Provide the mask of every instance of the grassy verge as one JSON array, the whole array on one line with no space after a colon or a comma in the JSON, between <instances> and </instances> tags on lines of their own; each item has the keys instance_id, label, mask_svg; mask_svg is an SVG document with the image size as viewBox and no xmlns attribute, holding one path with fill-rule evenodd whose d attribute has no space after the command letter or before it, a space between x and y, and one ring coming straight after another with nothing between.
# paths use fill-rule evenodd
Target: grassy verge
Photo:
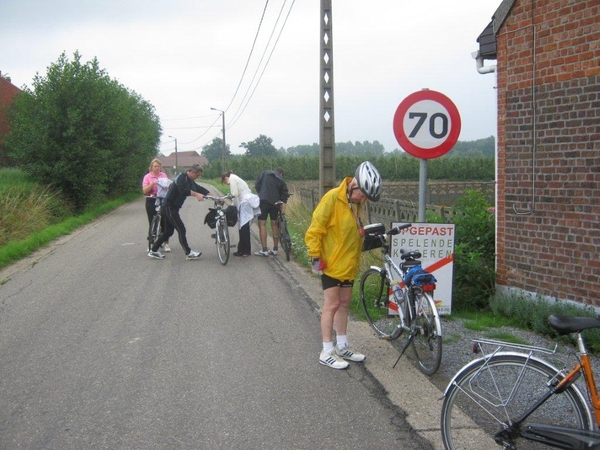
<instances>
[{"instance_id":1,"label":"grassy verge","mask_svg":"<svg viewBox=\"0 0 600 450\"><path fill-rule=\"evenodd\" d=\"M20 240L12 240L8 242L0 248L0 269L28 256L35 251L47 245L55 239L69 234L82 226L92 222L101 216L111 211L128 202L140 198L140 193L133 193L103 204L81 215L70 217L55 224L46 227L38 231L33 232L27 237ZM35 221L35 216L30 219Z\"/></svg>"}]
</instances>

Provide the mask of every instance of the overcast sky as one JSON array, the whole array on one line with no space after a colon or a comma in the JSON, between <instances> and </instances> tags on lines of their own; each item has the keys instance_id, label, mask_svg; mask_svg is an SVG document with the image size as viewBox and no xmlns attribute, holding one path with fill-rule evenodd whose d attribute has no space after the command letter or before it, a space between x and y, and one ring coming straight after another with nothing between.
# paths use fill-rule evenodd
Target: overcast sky
<instances>
[{"instance_id":1,"label":"overcast sky","mask_svg":"<svg viewBox=\"0 0 600 450\"><path fill-rule=\"evenodd\" d=\"M245 151L238 146L263 134L271 137L276 148L319 142L319 118L320 0L107 0L0 0L0 69L17 87L30 86L36 73L45 76L48 67L65 51L70 61L77 50L85 63L96 57L107 74L154 105L163 127L161 150L166 155L174 150L173 136L178 139L178 151L198 150L221 134L221 116L210 107L226 111L226 140L234 154ZM463 124L459 140L475 140L496 134L496 74L480 75L471 54L479 48L476 41L502 0L333 0L333 34L335 125L336 142L380 141L388 152L400 147L393 134L392 120L399 103L411 93L426 88L442 92L456 104Z\"/></svg>"}]
</instances>

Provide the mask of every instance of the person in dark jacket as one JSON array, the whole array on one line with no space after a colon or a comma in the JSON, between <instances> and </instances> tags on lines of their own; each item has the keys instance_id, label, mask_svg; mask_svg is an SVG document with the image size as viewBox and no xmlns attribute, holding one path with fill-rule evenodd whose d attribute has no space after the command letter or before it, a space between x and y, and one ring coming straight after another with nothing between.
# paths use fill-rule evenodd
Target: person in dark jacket
<instances>
[{"instance_id":1,"label":"person in dark jacket","mask_svg":"<svg viewBox=\"0 0 600 450\"><path fill-rule=\"evenodd\" d=\"M255 188L260 200L260 207L261 213L258 217L259 232L262 248L261 250L253 253L258 256L278 255L279 232L277 222L277 216L281 208L281 212L285 213L285 208L289 195L287 185L283 179L284 171L279 167L272 171L264 171L260 174L255 183ZM266 221L270 215L271 226L273 237L273 249L269 250L267 246L267 238Z\"/></svg>"},{"instance_id":2,"label":"person in dark jacket","mask_svg":"<svg viewBox=\"0 0 600 450\"><path fill-rule=\"evenodd\" d=\"M163 211L167 220L165 229L154 244L148 254L149 257L163 260L164 256L159 250L160 246L172 236L175 230L177 230L180 243L186 255L188 260L197 259L201 256L201 252L192 251L188 244L186 236L186 228L180 216L180 210L188 196L194 196L200 201L204 200L204 195L208 195L209 191L193 181L201 176L203 169L199 164L195 164L184 173L178 175L169 188L164 200Z\"/></svg>"}]
</instances>

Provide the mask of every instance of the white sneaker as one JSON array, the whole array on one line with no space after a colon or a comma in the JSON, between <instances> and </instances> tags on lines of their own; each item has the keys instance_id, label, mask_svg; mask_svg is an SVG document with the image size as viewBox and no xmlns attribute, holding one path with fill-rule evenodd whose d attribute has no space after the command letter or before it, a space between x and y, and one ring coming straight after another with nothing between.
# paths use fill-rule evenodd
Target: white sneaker
<instances>
[{"instance_id":1,"label":"white sneaker","mask_svg":"<svg viewBox=\"0 0 600 450\"><path fill-rule=\"evenodd\" d=\"M355 362L361 362L365 360L366 356L353 350L349 346L339 349L336 345L335 350L336 355L347 360Z\"/></svg>"},{"instance_id":2,"label":"white sneaker","mask_svg":"<svg viewBox=\"0 0 600 450\"><path fill-rule=\"evenodd\" d=\"M149 251L147 255L150 257L158 259L163 259L166 257L159 251L155 251L157 252L151 251Z\"/></svg>"},{"instance_id":3,"label":"white sneaker","mask_svg":"<svg viewBox=\"0 0 600 450\"><path fill-rule=\"evenodd\" d=\"M199 259L202 253L201 252L197 252L192 250L187 256L186 260L192 260Z\"/></svg>"},{"instance_id":4,"label":"white sneaker","mask_svg":"<svg viewBox=\"0 0 600 450\"><path fill-rule=\"evenodd\" d=\"M339 370L348 368L349 364L338 356L335 351L335 347L331 351L326 353L323 350L320 354L319 361L320 364Z\"/></svg>"},{"instance_id":5,"label":"white sneaker","mask_svg":"<svg viewBox=\"0 0 600 450\"><path fill-rule=\"evenodd\" d=\"M268 251L264 251L260 250L255 252L254 255L258 256L262 256L267 257L269 256L269 252Z\"/></svg>"},{"instance_id":6,"label":"white sneaker","mask_svg":"<svg viewBox=\"0 0 600 450\"><path fill-rule=\"evenodd\" d=\"M164 246L164 251L167 252L171 252L171 249L168 243L165 243Z\"/></svg>"},{"instance_id":7,"label":"white sneaker","mask_svg":"<svg viewBox=\"0 0 600 450\"><path fill-rule=\"evenodd\" d=\"M267 252L271 255L276 256L278 254L278 250L274 249L270 250Z\"/></svg>"}]
</instances>

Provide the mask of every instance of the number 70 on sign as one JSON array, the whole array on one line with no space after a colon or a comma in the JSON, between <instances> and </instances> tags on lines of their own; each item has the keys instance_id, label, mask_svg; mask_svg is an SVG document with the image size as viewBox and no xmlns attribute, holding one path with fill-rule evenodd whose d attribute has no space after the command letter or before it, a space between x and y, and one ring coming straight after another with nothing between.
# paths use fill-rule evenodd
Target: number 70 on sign
<instances>
[{"instance_id":1,"label":"number 70 on sign","mask_svg":"<svg viewBox=\"0 0 600 450\"><path fill-rule=\"evenodd\" d=\"M452 101L442 93L425 89L407 96L399 105L394 116L393 125L394 133L399 144L405 151L413 156L423 159L429 159L439 157L451 150L457 141L460 134L461 122L458 110Z\"/></svg>"}]
</instances>

